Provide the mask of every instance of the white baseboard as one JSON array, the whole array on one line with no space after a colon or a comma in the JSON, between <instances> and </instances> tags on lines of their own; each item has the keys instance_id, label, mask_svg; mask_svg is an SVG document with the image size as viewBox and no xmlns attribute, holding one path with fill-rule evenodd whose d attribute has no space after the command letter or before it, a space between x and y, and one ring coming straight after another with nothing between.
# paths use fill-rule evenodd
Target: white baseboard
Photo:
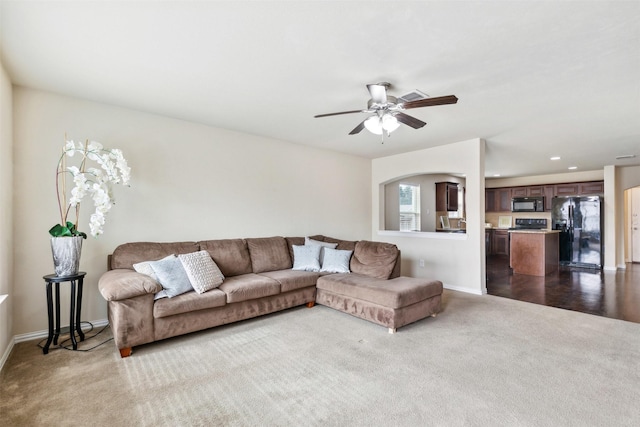
<instances>
[{"instance_id":1,"label":"white baseboard","mask_svg":"<svg viewBox=\"0 0 640 427\"><path fill-rule=\"evenodd\" d=\"M463 292L478 295L483 295L487 293L485 287L485 289L480 291L475 289L472 289L464 287L455 286L447 284L442 284L445 289Z\"/></svg>"},{"instance_id":2,"label":"white baseboard","mask_svg":"<svg viewBox=\"0 0 640 427\"><path fill-rule=\"evenodd\" d=\"M6 350L2 356L2 359L0 359L0 371L2 371L3 367L9 356L10 355L15 343L15 337L10 340L9 345L8 345Z\"/></svg>"},{"instance_id":3,"label":"white baseboard","mask_svg":"<svg viewBox=\"0 0 640 427\"><path fill-rule=\"evenodd\" d=\"M39 339L42 339L48 337L48 328L47 330L43 330L29 333L16 335L11 339L9 344L0 361L0 372L3 368L5 363L10 355L15 344L22 342ZM102 320L91 321L90 323L95 327L103 327L109 324L107 319L100 319ZM83 324L83 330L85 329Z\"/></svg>"},{"instance_id":4,"label":"white baseboard","mask_svg":"<svg viewBox=\"0 0 640 427\"><path fill-rule=\"evenodd\" d=\"M38 339L46 338L48 335L48 329L38 331L14 336L15 343L18 343ZM91 321L90 323L95 327L100 327L105 326L109 323L107 319L100 319L102 320Z\"/></svg>"}]
</instances>

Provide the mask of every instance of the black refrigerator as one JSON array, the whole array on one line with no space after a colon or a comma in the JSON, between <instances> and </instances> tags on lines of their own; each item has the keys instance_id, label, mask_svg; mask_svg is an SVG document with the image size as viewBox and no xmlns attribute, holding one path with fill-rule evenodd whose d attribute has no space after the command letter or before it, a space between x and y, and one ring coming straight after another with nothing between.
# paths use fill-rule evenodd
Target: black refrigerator
<instances>
[{"instance_id":1,"label":"black refrigerator","mask_svg":"<svg viewBox=\"0 0 640 427\"><path fill-rule=\"evenodd\" d=\"M556 197L552 199L552 225L554 230L559 230L559 254L560 264L574 266L601 269L603 264L603 240L602 236L603 224L603 209L602 196L581 196L579 197Z\"/></svg>"}]
</instances>

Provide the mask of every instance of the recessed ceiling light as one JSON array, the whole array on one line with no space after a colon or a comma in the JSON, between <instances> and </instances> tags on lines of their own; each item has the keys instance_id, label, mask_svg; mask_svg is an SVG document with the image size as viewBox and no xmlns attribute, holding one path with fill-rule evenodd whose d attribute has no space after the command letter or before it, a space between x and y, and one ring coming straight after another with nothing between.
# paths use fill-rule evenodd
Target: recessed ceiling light
<instances>
[{"instance_id":1,"label":"recessed ceiling light","mask_svg":"<svg viewBox=\"0 0 640 427\"><path fill-rule=\"evenodd\" d=\"M492 176L496 177L500 177L502 175L498 174L495 174Z\"/></svg>"},{"instance_id":2,"label":"recessed ceiling light","mask_svg":"<svg viewBox=\"0 0 640 427\"><path fill-rule=\"evenodd\" d=\"M559 156L553 156L555 157L551 157L550 160L554 161L559 160L562 158Z\"/></svg>"},{"instance_id":3,"label":"recessed ceiling light","mask_svg":"<svg viewBox=\"0 0 640 427\"><path fill-rule=\"evenodd\" d=\"M632 154L628 154L626 155L622 155L616 156L617 161L618 160L621 159L625 159L634 158L637 156Z\"/></svg>"},{"instance_id":4,"label":"recessed ceiling light","mask_svg":"<svg viewBox=\"0 0 640 427\"><path fill-rule=\"evenodd\" d=\"M569 170L573 170L577 169L577 166L572 166L568 167Z\"/></svg>"}]
</instances>

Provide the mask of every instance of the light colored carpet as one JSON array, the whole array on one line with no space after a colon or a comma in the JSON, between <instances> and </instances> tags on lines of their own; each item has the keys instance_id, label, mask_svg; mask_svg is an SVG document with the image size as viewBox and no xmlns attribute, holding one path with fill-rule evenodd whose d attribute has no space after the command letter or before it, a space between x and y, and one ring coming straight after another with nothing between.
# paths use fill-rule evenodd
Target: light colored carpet
<instances>
[{"instance_id":1,"label":"light colored carpet","mask_svg":"<svg viewBox=\"0 0 640 427\"><path fill-rule=\"evenodd\" d=\"M0 375L0 424L4 426L52 425L103 426L135 425L142 426L370 426L374 425L409 426L640 426L640 324L599 317L491 296L478 296L446 291L442 314L399 329L395 336L376 325L321 306L297 308L267 316L135 348L133 356L122 360L112 342L86 353L54 349L44 356L34 342L17 344ZM98 336L83 346L92 345L104 339Z\"/></svg>"}]
</instances>

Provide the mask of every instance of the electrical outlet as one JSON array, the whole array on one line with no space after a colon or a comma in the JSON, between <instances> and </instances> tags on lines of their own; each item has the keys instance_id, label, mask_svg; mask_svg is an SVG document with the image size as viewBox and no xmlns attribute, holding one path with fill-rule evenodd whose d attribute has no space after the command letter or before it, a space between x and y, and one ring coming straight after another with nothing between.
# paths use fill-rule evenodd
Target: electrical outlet
<instances>
[{"instance_id":1,"label":"electrical outlet","mask_svg":"<svg viewBox=\"0 0 640 427\"><path fill-rule=\"evenodd\" d=\"M422 268L426 267L425 266L425 261L424 259L420 259L419 262L419 266Z\"/></svg>"}]
</instances>

